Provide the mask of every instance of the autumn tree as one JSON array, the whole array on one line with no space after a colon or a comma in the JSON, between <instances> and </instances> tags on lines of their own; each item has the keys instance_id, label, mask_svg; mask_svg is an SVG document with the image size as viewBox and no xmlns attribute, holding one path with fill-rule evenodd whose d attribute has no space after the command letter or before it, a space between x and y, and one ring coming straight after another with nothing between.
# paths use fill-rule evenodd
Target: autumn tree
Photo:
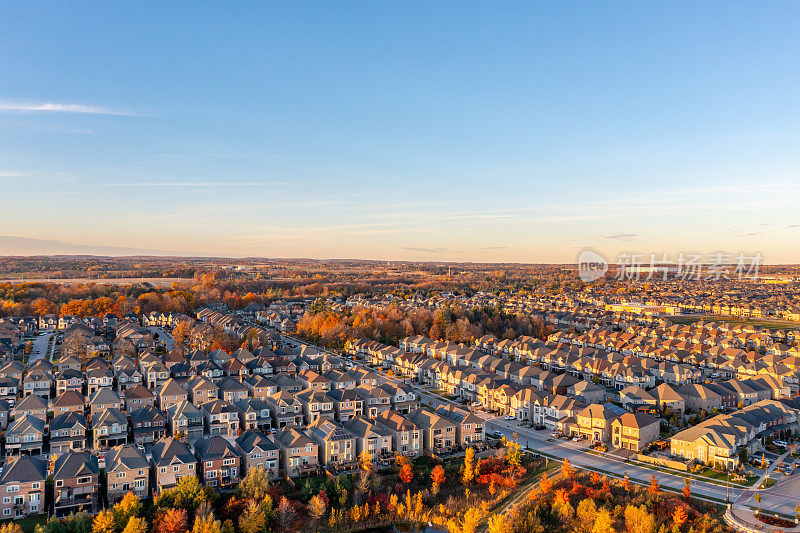
<instances>
[{"instance_id":1,"label":"autumn tree","mask_svg":"<svg viewBox=\"0 0 800 533\"><path fill-rule=\"evenodd\" d=\"M432 491L434 495L438 494L441 486L446 479L445 472L441 465L436 465L431 473L432 487Z\"/></svg>"},{"instance_id":2,"label":"autumn tree","mask_svg":"<svg viewBox=\"0 0 800 533\"><path fill-rule=\"evenodd\" d=\"M188 517L186 509L176 508L170 508L163 513L156 523L154 529L155 533L185 533L188 529Z\"/></svg>"},{"instance_id":3,"label":"autumn tree","mask_svg":"<svg viewBox=\"0 0 800 533\"><path fill-rule=\"evenodd\" d=\"M625 526L628 533L653 533L655 526L655 521L653 516L649 513L644 505L637 507L633 505L628 505L624 512Z\"/></svg>"},{"instance_id":4,"label":"autumn tree","mask_svg":"<svg viewBox=\"0 0 800 533\"><path fill-rule=\"evenodd\" d=\"M562 464L561 470L564 477L571 480L575 476L575 472L568 458L565 457Z\"/></svg>"},{"instance_id":5,"label":"autumn tree","mask_svg":"<svg viewBox=\"0 0 800 533\"><path fill-rule=\"evenodd\" d=\"M316 520L320 520L321 518L325 516L327 509L327 504L320 495L315 495L310 501L308 507L309 514Z\"/></svg>"},{"instance_id":6,"label":"autumn tree","mask_svg":"<svg viewBox=\"0 0 800 533\"><path fill-rule=\"evenodd\" d=\"M540 479L539 488L541 492L545 495L549 493L552 487L552 481L550 481L548 477L547 472L544 472Z\"/></svg>"},{"instance_id":7,"label":"autumn tree","mask_svg":"<svg viewBox=\"0 0 800 533\"><path fill-rule=\"evenodd\" d=\"M190 323L186 320L182 320L173 328L172 334L174 341L177 346L180 346L184 344L188 338L191 328Z\"/></svg>"},{"instance_id":8,"label":"autumn tree","mask_svg":"<svg viewBox=\"0 0 800 533\"><path fill-rule=\"evenodd\" d=\"M756 493L756 494L754 497L754 498L758 504L758 512L760 515L762 508L761 504L762 502L762 498L760 493Z\"/></svg>"},{"instance_id":9,"label":"autumn tree","mask_svg":"<svg viewBox=\"0 0 800 533\"><path fill-rule=\"evenodd\" d=\"M648 493L654 496L660 494L660 486L658 481L656 475L651 475L650 480L650 484L648 488Z\"/></svg>"},{"instance_id":10,"label":"autumn tree","mask_svg":"<svg viewBox=\"0 0 800 533\"><path fill-rule=\"evenodd\" d=\"M630 493L632 489L632 485L631 484L630 479L627 473L625 473L623 483L624 490L628 493Z\"/></svg>"},{"instance_id":11,"label":"autumn tree","mask_svg":"<svg viewBox=\"0 0 800 533\"><path fill-rule=\"evenodd\" d=\"M106 509L99 512L94 519L92 525L92 533L115 533L116 527L112 511Z\"/></svg>"},{"instance_id":12,"label":"autumn tree","mask_svg":"<svg viewBox=\"0 0 800 533\"><path fill-rule=\"evenodd\" d=\"M207 501L214 495L213 489L205 487L201 484L196 476L185 476L180 479L175 487L160 492L156 498L154 503L157 508L167 509L173 507L180 507L193 511L199 508L203 502Z\"/></svg>"},{"instance_id":13,"label":"autumn tree","mask_svg":"<svg viewBox=\"0 0 800 533\"><path fill-rule=\"evenodd\" d=\"M17 523L12 522L8 522L0 526L0 533L23 533L21 526Z\"/></svg>"},{"instance_id":14,"label":"autumn tree","mask_svg":"<svg viewBox=\"0 0 800 533\"><path fill-rule=\"evenodd\" d=\"M465 485L469 485L473 482L475 475L475 467L474 450L472 447L468 447L465 452L464 462L462 472L462 480Z\"/></svg>"},{"instance_id":15,"label":"autumn tree","mask_svg":"<svg viewBox=\"0 0 800 533\"><path fill-rule=\"evenodd\" d=\"M488 522L488 533L514 533L513 525L510 519L503 514L495 514L490 516Z\"/></svg>"},{"instance_id":16,"label":"autumn tree","mask_svg":"<svg viewBox=\"0 0 800 533\"><path fill-rule=\"evenodd\" d=\"M522 453L521 446L515 438L514 440L508 440L506 443L506 455L508 463L512 468L517 469L521 467Z\"/></svg>"},{"instance_id":17,"label":"autumn tree","mask_svg":"<svg viewBox=\"0 0 800 533\"><path fill-rule=\"evenodd\" d=\"M247 507L238 520L239 529L241 533L261 533L266 531L267 522L267 518L265 513L261 506L255 501L250 501Z\"/></svg>"},{"instance_id":18,"label":"autumn tree","mask_svg":"<svg viewBox=\"0 0 800 533\"><path fill-rule=\"evenodd\" d=\"M404 463L400 469L399 474L400 478L404 484L409 484L413 478L413 471L412 467L410 463Z\"/></svg>"},{"instance_id":19,"label":"autumn tree","mask_svg":"<svg viewBox=\"0 0 800 533\"><path fill-rule=\"evenodd\" d=\"M597 510L595 502L592 498L585 498L578 503L576 510L576 516L578 524L578 529L582 532L587 533L591 533L593 525L597 516Z\"/></svg>"},{"instance_id":20,"label":"autumn tree","mask_svg":"<svg viewBox=\"0 0 800 533\"><path fill-rule=\"evenodd\" d=\"M192 529L192 533L222 533L222 527L221 522L214 517L213 513L208 513L208 514L197 516Z\"/></svg>"},{"instance_id":21,"label":"autumn tree","mask_svg":"<svg viewBox=\"0 0 800 533\"><path fill-rule=\"evenodd\" d=\"M690 500L691 498L691 480L687 478L685 478L685 485L683 489L682 490L683 495L686 500Z\"/></svg>"},{"instance_id":22,"label":"autumn tree","mask_svg":"<svg viewBox=\"0 0 800 533\"><path fill-rule=\"evenodd\" d=\"M677 506L672 515L673 522L678 529L686 522L688 518L687 514L685 510L682 506Z\"/></svg>"},{"instance_id":23,"label":"autumn tree","mask_svg":"<svg viewBox=\"0 0 800 533\"><path fill-rule=\"evenodd\" d=\"M460 531L463 533L475 533L482 518L482 514L480 510L476 508L469 508L464 514L460 526Z\"/></svg>"},{"instance_id":24,"label":"autumn tree","mask_svg":"<svg viewBox=\"0 0 800 533\"><path fill-rule=\"evenodd\" d=\"M294 521L295 515L294 509L291 503L285 496L282 496L279 502L278 508L277 510L278 518L283 529L287 529L292 523Z\"/></svg>"},{"instance_id":25,"label":"autumn tree","mask_svg":"<svg viewBox=\"0 0 800 533\"><path fill-rule=\"evenodd\" d=\"M258 502L262 501L267 494L270 484L269 476L262 466L260 465L254 468L249 468L246 475L241 481L238 488L241 497Z\"/></svg>"},{"instance_id":26,"label":"autumn tree","mask_svg":"<svg viewBox=\"0 0 800 533\"><path fill-rule=\"evenodd\" d=\"M365 449L359 456L359 466L361 470L368 473L372 471L374 467L372 457L370 453Z\"/></svg>"},{"instance_id":27,"label":"autumn tree","mask_svg":"<svg viewBox=\"0 0 800 533\"><path fill-rule=\"evenodd\" d=\"M610 512L606 508L602 508L598 511L590 533L615 533L613 525L613 519Z\"/></svg>"},{"instance_id":28,"label":"autumn tree","mask_svg":"<svg viewBox=\"0 0 800 533\"><path fill-rule=\"evenodd\" d=\"M123 530L129 522L130 518L139 515L141 508L141 503L138 497L131 492L127 492L124 496L121 501L114 505L112 512L114 516L116 526L119 531Z\"/></svg>"},{"instance_id":29,"label":"autumn tree","mask_svg":"<svg viewBox=\"0 0 800 533\"><path fill-rule=\"evenodd\" d=\"M134 516L131 516L127 524L122 533L147 533L148 529L147 523L145 519Z\"/></svg>"}]
</instances>

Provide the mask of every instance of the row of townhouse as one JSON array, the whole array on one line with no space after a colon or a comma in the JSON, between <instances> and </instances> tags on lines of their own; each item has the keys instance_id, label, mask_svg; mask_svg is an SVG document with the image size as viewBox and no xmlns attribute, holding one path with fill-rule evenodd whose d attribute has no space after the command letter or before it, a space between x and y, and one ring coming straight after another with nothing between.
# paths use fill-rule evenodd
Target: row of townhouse
<instances>
[{"instance_id":1,"label":"row of townhouse","mask_svg":"<svg viewBox=\"0 0 800 533\"><path fill-rule=\"evenodd\" d=\"M765 439L771 437L785 437L792 434L797 434L800 412L795 402L764 399L729 414L720 414L674 435L670 440L670 451L672 455L689 461L696 461L722 468L735 468L739 463L740 451L744 449L750 454L762 449Z\"/></svg>"},{"instance_id":2,"label":"row of townhouse","mask_svg":"<svg viewBox=\"0 0 800 533\"><path fill-rule=\"evenodd\" d=\"M158 492L175 486L183 476L198 476L203 483L222 489L234 489L248 469L262 467L272 479L281 476L297 477L323 468L335 470L357 468L359 456L366 451L377 464L389 464L396 453L414 457L424 452L439 453L484 442L483 420L466 410L453 406L441 406L435 410L417 409L405 415L393 410L384 411L374 418L356 417L342 422L322 417L306 427L288 426L272 434L249 429L232 441L218 435L202 436L191 444L172 437L163 437L154 443L148 455L138 446L122 444L107 449L104 455L109 503L113 504L129 491L144 499L153 490ZM53 464L54 512L57 517L80 511L96 512L100 504L98 491L100 467L96 455L85 451L68 450L56 457ZM18 518L44 511L46 480L48 473L47 460L35 455L17 455L6 459L0 478L0 493L3 497L0 516Z\"/></svg>"}]
</instances>

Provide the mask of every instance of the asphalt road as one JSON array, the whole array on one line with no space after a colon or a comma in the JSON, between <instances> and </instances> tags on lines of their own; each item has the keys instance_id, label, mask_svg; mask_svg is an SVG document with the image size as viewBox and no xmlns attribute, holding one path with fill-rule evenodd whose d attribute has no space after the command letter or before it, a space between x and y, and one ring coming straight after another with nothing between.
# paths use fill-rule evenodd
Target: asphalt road
<instances>
[{"instance_id":1,"label":"asphalt road","mask_svg":"<svg viewBox=\"0 0 800 533\"><path fill-rule=\"evenodd\" d=\"M47 357L48 361L50 359L49 346L50 348L49 341L52 337L52 333L46 333L37 336L33 342L33 350L30 355L29 360L29 365L40 359Z\"/></svg>"}]
</instances>

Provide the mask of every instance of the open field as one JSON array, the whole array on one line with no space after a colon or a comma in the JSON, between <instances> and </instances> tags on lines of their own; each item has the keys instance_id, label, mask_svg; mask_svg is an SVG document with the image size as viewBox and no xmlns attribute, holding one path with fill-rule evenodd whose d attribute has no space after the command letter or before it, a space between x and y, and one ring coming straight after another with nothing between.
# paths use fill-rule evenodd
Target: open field
<instances>
[{"instance_id":1,"label":"open field","mask_svg":"<svg viewBox=\"0 0 800 533\"><path fill-rule=\"evenodd\" d=\"M766 328L775 330L780 329L793 329L800 328L800 323L782 320L775 320L756 318L738 318L725 315L692 315L688 316L682 316L668 317L668 320L677 324L691 324L701 320L708 322L708 321L723 322L733 324L751 325L760 328Z\"/></svg>"},{"instance_id":2,"label":"open field","mask_svg":"<svg viewBox=\"0 0 800 533\"><path fill-rule=\"evenodd\" d=\"M17 279L1 279L0 283L41 283L45 282L65 285L74 284L87 284L91 283L115 285L124 285L142 283L147 283L153 286L170 286L175 282L180 282L191 281L193 278L69 278L65 279L47 278L21 278Z\"/></svg>"}]
</instances>

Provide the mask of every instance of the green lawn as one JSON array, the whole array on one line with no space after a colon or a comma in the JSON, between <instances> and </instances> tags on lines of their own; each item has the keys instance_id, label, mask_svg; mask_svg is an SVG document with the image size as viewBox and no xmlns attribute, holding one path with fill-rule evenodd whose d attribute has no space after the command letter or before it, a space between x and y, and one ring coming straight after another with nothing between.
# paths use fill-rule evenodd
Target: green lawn
<instances>
[{"instance_id":1,"label":"green lawn","mask_svg":"<svg viewBox=\"0 0 800 533\"><path fill-rule=\"evenodd\" d=\"M44 525L47 521L49 517L45 514L36 514L38 515L33 515L23 518L15 520L13 522L20 525L24 533L33 533L35 526L39 524ZM0 524L5 524L11 522L12 520L1 520Z\"/></svg>"}]
</instances>

